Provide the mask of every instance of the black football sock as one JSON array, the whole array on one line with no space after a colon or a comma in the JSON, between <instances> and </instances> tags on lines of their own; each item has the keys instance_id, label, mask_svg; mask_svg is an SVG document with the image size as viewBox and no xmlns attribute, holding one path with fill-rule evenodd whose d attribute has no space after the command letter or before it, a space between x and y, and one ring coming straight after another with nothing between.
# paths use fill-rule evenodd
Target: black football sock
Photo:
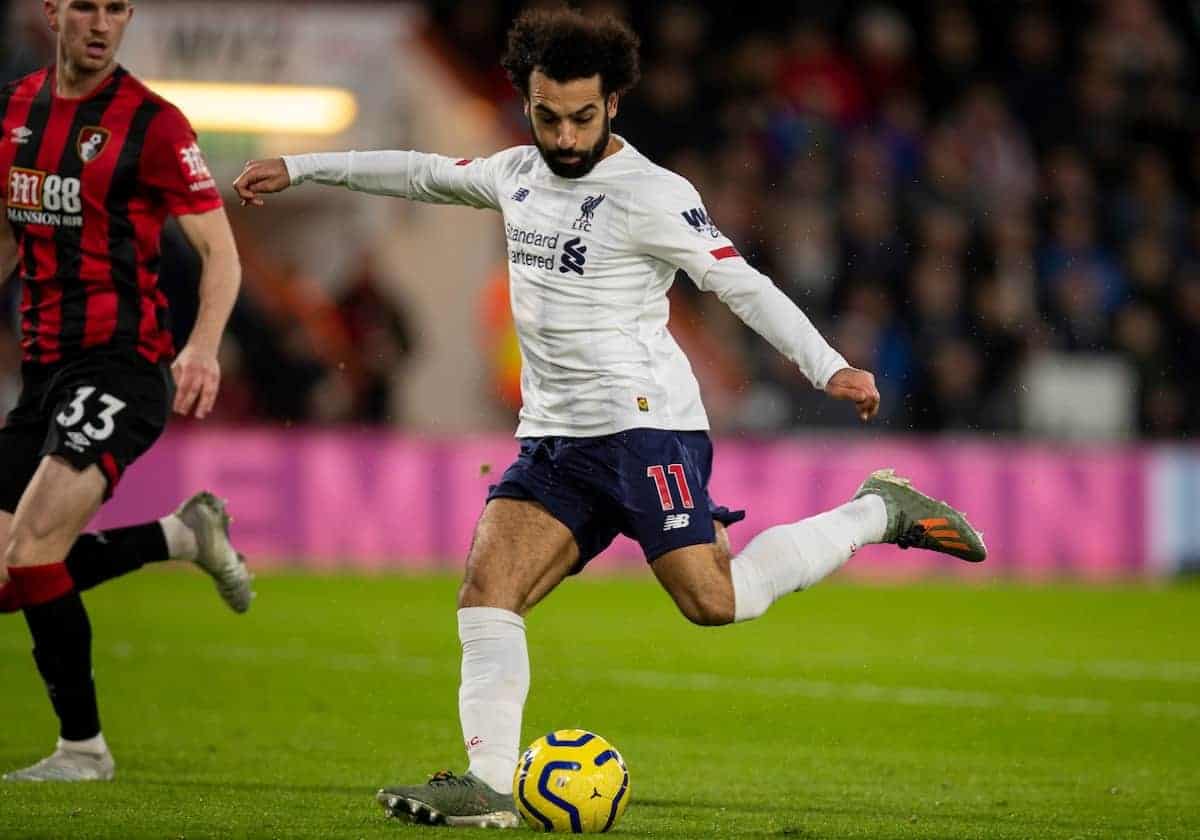
<instances>
[{"instance_id":1,"label":"black football sock","mask_svg":"<svg viewBox=\"0 0 1200 840\"><path fill-rule=\"evenodd\" d=\"M145 563L165 561L169 559L166 539L161 525L157 521L95 533L80 534L64 561L78 591L84 591L104 582L141 568Z\"/></svg>"},{"instance_id":2,"label":"black football sock","mask_svg":"<svg viewBox=\"0 0 1200 840\"><path fill-rule=\"evenodd\" d=\"M24 614L34 642L33 655L60 723L60 736L65 740L80 741L92 738L100 733L100 723L91 662L91 629L86 610L78 592L73 591L47 603L25 608Z\"/></svg>"}]
</instances>

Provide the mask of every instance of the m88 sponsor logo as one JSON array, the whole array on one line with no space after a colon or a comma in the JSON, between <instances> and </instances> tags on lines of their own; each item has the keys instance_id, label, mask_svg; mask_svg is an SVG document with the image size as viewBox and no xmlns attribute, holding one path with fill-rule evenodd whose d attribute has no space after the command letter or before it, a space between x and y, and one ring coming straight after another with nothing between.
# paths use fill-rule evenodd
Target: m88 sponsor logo
<instances>
[{"instance_id":1,"label":"m88 sponsor logo","mask_svg":"<svg viewBox=\"0 0 1200 840\"><path fill-rule=\"evenodd\" d=\"M73 177L64 177L44 171L15 167L10 170L7 193L8 217L10 221L25 224L40 224L58 226L80 226L82 222L82 204L80 179Z\"/></svg>"}]
</instances>

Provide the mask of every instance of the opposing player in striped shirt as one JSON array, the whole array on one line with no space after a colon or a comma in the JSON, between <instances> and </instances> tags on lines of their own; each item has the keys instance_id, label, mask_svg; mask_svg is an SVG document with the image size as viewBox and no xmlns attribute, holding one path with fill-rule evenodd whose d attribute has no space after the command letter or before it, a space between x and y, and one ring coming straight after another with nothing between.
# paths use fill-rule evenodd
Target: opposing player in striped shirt
<instances>
[{"instance_id":1,"label":"opposing player in striped shirt","mask_svg":"<svg viewBox=\"0 0 1200 840\"><path fill-rule=\"evenodd\" d=\"M60 739L52 755L4 779L77 781L113 778L114 762L101 731L90 657L91 629L79 591L150 561L191 556L214 577L222 596L237 611L249 607L250 577L229 543L224 508L211 494L198 494L164 520L82 537L81 531L116 487L124 470L159 438L171 410L203 418L211 409L220 383L216 349L240 285L240 267L222 201L185 117L117 64L115 55L134 10L130 0L43 0L48 23L57 36L57 62L0 90L0 173L6 192L0 231L0 277L16 272L22 284L22 395L0 432L0 611L23 611L33 639L35 659L60 722ZM166 215L174 215L204 262L197 323L186 345L175 359L165 298L158 287L159 237Z\"/></svg>"}]
</instances>

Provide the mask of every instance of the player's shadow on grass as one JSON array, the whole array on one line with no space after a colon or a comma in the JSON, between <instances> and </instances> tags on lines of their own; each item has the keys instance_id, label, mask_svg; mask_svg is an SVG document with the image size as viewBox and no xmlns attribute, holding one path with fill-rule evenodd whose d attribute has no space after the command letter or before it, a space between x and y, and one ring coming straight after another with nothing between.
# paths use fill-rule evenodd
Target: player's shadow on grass
<instances>
[{"instance_id":1,"label":"player's shadow on grass","mask_svg":"<svg viewBox=\"0 0 1200 840\"><path fill-rule=\"evenodd\" d=\"M761 814L764 807L760 804L725 804L677 799L661 799L637 797L631 801L639 808L662 809L711 810L718 811L741 812Z\"/></svg>"},{"instance_id":2,"label":"player's shadow on grass","mask_svg":"<svg viewBox=\"0 0 1200 840\"><path fill-rule=\"evenodd\" d=\"M760 803L726 804L676 799L635 798L631 803L631 808L654 811L660 809L693 814L705 811L704 818L711 821L715 815L708 812L726 813L731 815L750 814L761 817L765 807ZM733 815L736 826L731 825L729 829L732 833L723 836L752 837L784 837L796 840L820 840L828 835L812 831L801 826L750 828ZM672 826L654 826L653 833L658 836L697 838L696 827L689 819L689 824L676 828Z\"/></svg>"},{"instance_id":3,"label":"player's shadow on grass","mask_svg":"<svg viewBox=\"0 0 1200 840\"><path fill-rule=\"evenodd\" d=\"M906 809L882 810L876 806L857 808L850 806L811 805L796 806L810 817L850 817L857 820L894 822L898 829L880 825L877 832L866 835L875 840L899 840L913 837L915 828L920 827L918 835L927 840L961 840L964 822L976 821L971 830L982 830L997 823L997 815L981 809L973 818L957 812L933 813L924 808L914 816L913 811ZM735 814L744 813L761 816L767 807L762 803L723 804L677 799L634 798L631 802L631 808L654 810L660 809L683 810L689 813L710 812L707 819L712 819L711 812ZM770 828L752 829L739 824L736 836L776 836L806 840L842 836L840 832L826 827L806 828L802 815L795 818L797 824ZM1032 828L1035 837L1038 825L1044 831L1085 833L1096 828L1095 824L1086 821L1025 815L1021 824ZM670 827L655 828L656 835L695 837L694 825L676 830Z\"/></svg>"},{"instance_id":4,"label":"player's shadow on grass","mask_svg":"<svg viewBox=\"0 0 1200 840\"><path fill-rule=\"evenodd\" d=\"M312 793L340 794L362 796L372 800L379 785L350 786L310 784L292 784L265 782L247 782L195 780L172 778L141 777L132 779L128 778L121 779L121 784L160 787L180 787L219 790L233 790L255 792Z\"/></svg>"}]
</instances>

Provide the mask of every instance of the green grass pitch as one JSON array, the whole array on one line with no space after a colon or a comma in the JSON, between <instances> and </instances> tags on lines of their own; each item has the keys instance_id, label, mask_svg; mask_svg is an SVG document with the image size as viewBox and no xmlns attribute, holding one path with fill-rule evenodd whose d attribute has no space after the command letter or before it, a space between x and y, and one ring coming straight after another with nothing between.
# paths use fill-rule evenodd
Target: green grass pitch
<instances>
[{"instance_id":1,"label":"green grass pitch","mask_svg":"<svg viewBox=\"0 0 1200 840\"><path fill-rule=\"evenodd\" d=\"M649 578L588 578L566 583L527 619L534 678L522 740L558 727L594 728L618 746L631 768L632 802L616 834L651 838L1200 838L1200 587L869 586L832 582L782 601L758 622L715 630L689 626ZM372 799L377 786L419 780L441 767L463 769L456 696L459 661L452 578L263 576L253 611L237 617L219 604L206 579L188 570L143 571L89 593L103 721L119 767L116 782L71 786L0 784L0 837L13 838L378 838L447 832L388 821ZM39 759L53 743L54 721L30 659L24 622L12 615L0 621L0 763L5 770Z\"/></svg>"}]
</instances>

